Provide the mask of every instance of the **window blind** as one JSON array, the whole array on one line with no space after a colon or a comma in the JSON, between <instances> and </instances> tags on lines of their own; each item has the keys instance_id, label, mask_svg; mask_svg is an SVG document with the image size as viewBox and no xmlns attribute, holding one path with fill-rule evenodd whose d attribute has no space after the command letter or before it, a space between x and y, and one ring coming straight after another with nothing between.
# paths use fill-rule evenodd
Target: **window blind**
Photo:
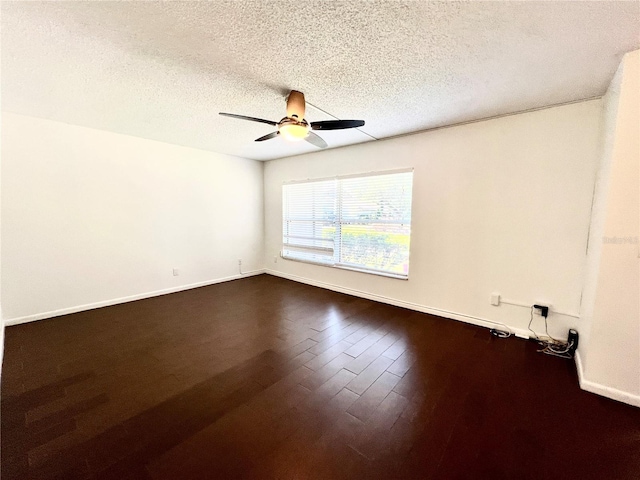
<instances>
[{"instance_id":1,"label":"window blind","mask_svg":"<svg viewBox=\"0 0 640 480\"><path fill-rule=\"evenodd\" d=\"M391 172L385 172L287 184L283 185L283 241L282 256L286 258L404 278L408 278L413 171Z\"/></svg>"}]
</instances>

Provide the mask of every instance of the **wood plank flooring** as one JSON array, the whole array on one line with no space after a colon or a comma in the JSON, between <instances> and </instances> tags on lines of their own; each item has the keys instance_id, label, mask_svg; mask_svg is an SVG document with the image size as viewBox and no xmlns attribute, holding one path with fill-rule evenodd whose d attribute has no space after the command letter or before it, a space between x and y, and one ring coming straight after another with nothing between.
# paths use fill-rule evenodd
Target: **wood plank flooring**
<instances>
[{"instance_id":1,"label":"wood plank flooring","mask_svg":"<svg viewBox=\"0 0 640 480\"><path fill-rule=\"evenodd\" d=\"M579 390L573 362L536 353L536 344L518 339L493 338L486 329L299 284L267 275L260 276L8 328L2 377L1 430L2 479L401 479L640 479L640 410Z\"/></svg>"}]
</instances>

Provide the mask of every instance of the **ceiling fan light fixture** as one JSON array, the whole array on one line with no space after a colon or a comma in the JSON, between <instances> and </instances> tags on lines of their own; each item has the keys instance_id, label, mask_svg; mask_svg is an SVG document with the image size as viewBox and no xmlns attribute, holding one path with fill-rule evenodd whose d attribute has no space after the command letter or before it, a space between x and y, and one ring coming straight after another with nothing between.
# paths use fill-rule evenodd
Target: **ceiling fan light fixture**
<instances>
[{"instance_id":1,"label":"ceiling fan light fixture","mask_svg":"<svg viewBox=\"0 0 640 480\"><path fill-rule=\"evenodd\" d=\"M309 125L302 124L298 123L287 123L280 125L279 130L280 135L286 140L291 141L300 141L306 138L309 134Z\"/></svg>"}]
</instances>

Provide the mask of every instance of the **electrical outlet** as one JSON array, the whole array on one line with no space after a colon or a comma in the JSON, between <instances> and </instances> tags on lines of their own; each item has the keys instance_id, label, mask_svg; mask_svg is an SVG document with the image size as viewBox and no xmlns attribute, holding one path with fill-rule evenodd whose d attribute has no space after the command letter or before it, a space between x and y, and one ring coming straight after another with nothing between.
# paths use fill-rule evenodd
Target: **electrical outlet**
<instances>
[{"instance_id":1,"label":"electrical outlet","mask_svg":"<svg viewBox=\"0 0 640 480\"><path fill-rule=\"evenodd\" d=\"M179 276L179 269L175 268L173 268L173 276Z\"/></svg>"},{"instance_id":2,"label":"electrical outlet","mask_svg":"<svg viewBox=\"0 0 640 480\"><path fill-rule=\"evenodd\" d=\"M276 263L277 263L278 257L276 256L273 257L273 262Z\"/></svg>"},{"instance_id":3,"label":"electrical outlet","mask_svg":"<svg viewBox=\"0 0 640 480\"><path fill-rule=\"evenodd\" d=\"M548 305L540 304L534 304L533 307L534 314L547 318L550 308Z\"/></svg>"},{"instance_id":4,"label":"electrical outlet","mask_svg":"<svg viewBox=\"0 0 640 480\"><path fill-rule=\"evenodd\" d=\"M241 266L242 265L242 261L240 258L238 261L238 265Z\"/></svg>"}]
</instances>

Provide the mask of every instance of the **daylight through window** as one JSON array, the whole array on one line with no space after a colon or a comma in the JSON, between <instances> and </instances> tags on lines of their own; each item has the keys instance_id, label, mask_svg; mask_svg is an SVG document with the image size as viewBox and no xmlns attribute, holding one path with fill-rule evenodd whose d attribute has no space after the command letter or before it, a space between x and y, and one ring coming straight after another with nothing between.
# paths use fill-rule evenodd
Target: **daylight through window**
<instances>
[{"instance_id":1,"label":"daylight through window","mask_svg":"<svg viewBox=\"0 0 640 480\"><path fill-rule=\"evenodd\" d=\"M291 259L403 278L408 278L411 222L411 207L413 171L405 170L293 183L283 184L283 240L282 257Z\"/></svg>"}]
</instances>

